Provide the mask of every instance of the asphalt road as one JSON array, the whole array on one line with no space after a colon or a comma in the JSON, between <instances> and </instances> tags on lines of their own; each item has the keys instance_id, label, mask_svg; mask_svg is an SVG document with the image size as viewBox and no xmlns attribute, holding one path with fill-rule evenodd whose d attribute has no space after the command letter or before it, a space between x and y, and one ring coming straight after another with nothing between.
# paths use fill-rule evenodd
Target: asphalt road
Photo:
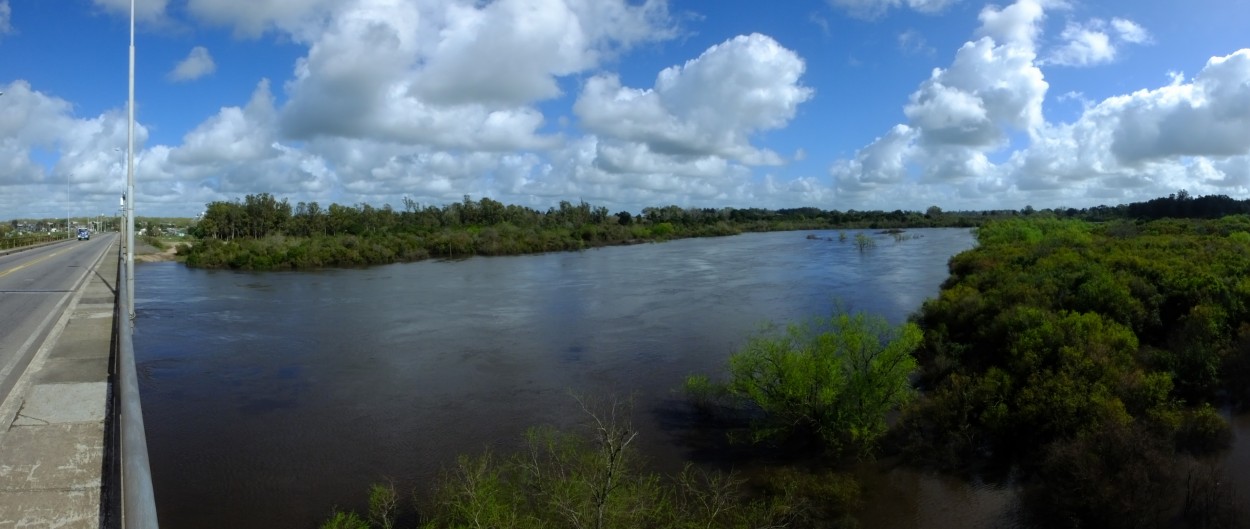
<instances>
[{"instance_id":1,"label":"asphalt road","mask_svg":"<svg viewBox=\"0 0 1250 529\"><path fill-rule=\"evenodd\" d=\"M116 233L93 234L89 241L73 240L0 256L0 402L6 401L14 384L22 374L34 354L48 338L48 333L63 313L67 303L96 263L113 244Z\"/></svg>"}]
</instances>

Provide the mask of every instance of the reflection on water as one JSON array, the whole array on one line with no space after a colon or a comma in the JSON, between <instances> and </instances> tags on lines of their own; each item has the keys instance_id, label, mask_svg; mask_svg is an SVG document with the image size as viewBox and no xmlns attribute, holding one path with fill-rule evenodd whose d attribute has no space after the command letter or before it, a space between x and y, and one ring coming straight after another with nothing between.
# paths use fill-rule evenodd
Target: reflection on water
<instances>
[{"instance_id":1,"label":"reflection on water","mask_svg":"<svg viewBox=\"0 0 1250 529\"><path fill-rule=\"evenodd\" d=\"M836 301L901 322L945 280L948 257L974 244L968 230L913 230L920 238L899 242L878 234L878 247L862 255L850 243L810 239L800 232L758 234L541 255L393 265L366 269L266 274L193 270L171 263L146 264L137 269L138 320L135 339L160 520L166 527L313 527L335 506L361 509L369 483L391 478L400 488L423 490L458 453L515 446L526 427L540 424L571 425L580 415L569 393L633 396L642 449L657 470L676 470L694 453L668 413L684 376L697 372L719 373L726 357L765 321L788 322L829 314ZM982 527L994 525L1012 498L1011 491L897 469L870 466L859 473L868 488L865 527Z\"/></svg>"},{"instance_id":2,"label":"reflection on water","mask_svg":"<svg viewBox=\"0 0 1250 529\"><path fill-rule=\"evenodd\" d=\"M1234 436L1231 449L1222 458L1221 464L1224 472L1232 483L1235 496L1241 503L1246 514L1250 515L1250 412L1228 416L1233 429Z\"/></svg>"}]
</instances>

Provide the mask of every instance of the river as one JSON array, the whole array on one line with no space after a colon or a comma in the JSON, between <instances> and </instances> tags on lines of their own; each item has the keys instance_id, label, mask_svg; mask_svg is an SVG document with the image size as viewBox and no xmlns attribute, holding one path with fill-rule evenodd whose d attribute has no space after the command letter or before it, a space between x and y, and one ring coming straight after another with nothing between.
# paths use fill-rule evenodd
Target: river
<instances>
[{"instance_id":1,"label":"river","mask_svg":"<svg viewBox=\"0 0 1250 529\"><path fill-rule=\"evenodd\" d=\"M426 490L458 454L515 447L527 426L571 426L581 415L570 393L633 398L642 451L657 470L674 470L693 455L673 417L682 404L677 390L688 373L722 373L725 359L766 322L794 322L830 314L836 303L901 322L939 289L949 257L975 244L969 229L910 230L916 238L901 241L871 232L878 245L861 254L850 241L837 241L838 232L780 232L597 249L580 252L400 264L361 269L268 273L194 270L177 263L144 264L136 270L137 321L135 343L160 524L173 528L316 527L335 506L361 509L369 483L391 480L402 490ZM1012 491L898 469L860 472L868 485L865 527L990 527L1011 505Z\"/></svg>"}]
</instances>

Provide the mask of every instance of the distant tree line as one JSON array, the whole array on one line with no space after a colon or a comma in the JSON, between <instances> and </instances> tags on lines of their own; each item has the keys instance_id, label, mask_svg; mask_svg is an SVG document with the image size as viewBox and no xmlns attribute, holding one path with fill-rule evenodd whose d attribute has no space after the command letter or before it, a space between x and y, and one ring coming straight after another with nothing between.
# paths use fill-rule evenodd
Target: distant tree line
<instances>
[{"instance_id":1,"label":"distant tree line","mask_svg":"<svg viewBox=\"0 0 1250 529\"><path fill-rule=\"evenodd\" d=\"M1221 218L1229 215L1250 214L1250 200L1237 200L1224 195L1212 195L1193 197L1184 189L1176 193L1148 201L1129 204L1126 208L1126 217L1145 219L1178 218L1201 218L1210 219Z\"/></svg>"},{"instance_id":2,"label":"distant tree line","mask_svg":"<svg viewBox=\"0 0 1250 529\"><path fill-rule=\"evenodd\" d=\"M929 213L909 211L828 211L815 208L797 208L774 210L755 208L683 208L675 205L644 208L636 215L624 210L614 214L604 207L595 207L583 201L576 204L567 201L543 211L523 206L509 205L487 198L474 201L466 195L463 201L440 206L421 205L405 198L403 209L397 211L387 204L379 208L366 204L348 206L333 204L325 208L317 202L300 202L294 206L267 193L248 195L242 200L210 202L193 232L197 237L230 240L241 238L262 238L273 235L300 237L405 233L422 233L445 228L490 227L505 224L522 228L572 228L615 225L623 226L671 224L673 229L722 224L748 229L767 229L773 225L791 223L816 226L882 228L905 226L976 226L985 213L941 215L940 209L931 208Z\"/></svg>"},{"instance_id":3,"label":"distant tree line","mask_svg":"<svg viewBox=\"0 0 1250 529\"><path fill-rule=\"evenodd\" d=\"M564 201L543 211L519 205L507 205L487 197L475 201L466 195L462 201L439 206L421 205L405 197L401 208L330 204L327 208L314 201L294 204L267 193L246 195L242 200L210 202L201 218L188 232L200 241L179 251L190 266L253 269L280 269L370 265L425 259L559 251L691 237L719 236L750 232L808 229L889 229L935 227L975 227L996 219L1039 217L1071 218L1097 222L1127 218L1150 219L1169 217L1212 218L1232 213L1250 212L1250 201L1221 196L1191 197L1184 191L1166 197L1128 205L1076 208L966 211L945 211L934 205L923 212L899 210L888 211L826 210L812 207L776 209L750 208L685 208L674 205L644 208L637 214L626 211L611 213L606 207Z\"/></svg>"},{"instance_id":4,"label":"distant tree line","mask_svg":"<svg viewBox=\"0 0 1250 529\"><path fill-rule=\"evenodd\" d=\"M901 211L827 211L814 208L764 209L649 207L634 215L626 210L611 214L606 207L564 201L544 211L483 198L475 201L466 195L462 201L441 206L422 205L405 198L401 211L386 205L379 208L366 204L351 206L332 204L325 208L316 202L299 202L294 206L267 193L248 195L241 200L210 202L201 218L189 233L200 241L179 251L189 266L250 269L275 269L356 266L425 259L430 257L451 258L478 255L505 255L568 250L680 238L730 235L751 231L842 228L882 229L903 227L974 226L990 217L980 214L943 214L936 207L925 213Z\"/></svg>"}]
</instances>

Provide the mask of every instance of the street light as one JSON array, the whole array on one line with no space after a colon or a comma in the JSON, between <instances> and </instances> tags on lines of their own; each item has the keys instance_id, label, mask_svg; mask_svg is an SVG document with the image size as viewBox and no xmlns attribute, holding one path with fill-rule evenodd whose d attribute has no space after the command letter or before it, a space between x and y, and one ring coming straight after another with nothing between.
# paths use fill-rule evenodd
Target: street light
<instances>
[{"instance_id":1,"label":"street light","mask_svg":"<svg viewBox=\"0 0 1250 529\"><path fill-rule=\"evenodd\" d=\"M119 204L117 219L116 230L121 235L121 249L124 255L127 248L125 237L122 227L123 222L125 218L125 183L123 180L123 184ZM124 174L127 170L128 150L115 146L112 150L122 156L121 170Z\"/></svg>"},{"instance_id":2,"label":"street light","mask_svg":"<svg viewBox=\"0 0 1250 529\"><path fill-rule=\"evenodd\" d=\"M135 1L131 0L130 5L130 40L129 51L128 112L127 153L127 183L125 196L130 197L125 206L127 211L126 220L127 225L126 240L126 263L128 315L132 322L135 316L134 287L134 203L135 199L134 186L134 115L135 103L134 99L135 81Z\"/></svg>"}]
</instances>

